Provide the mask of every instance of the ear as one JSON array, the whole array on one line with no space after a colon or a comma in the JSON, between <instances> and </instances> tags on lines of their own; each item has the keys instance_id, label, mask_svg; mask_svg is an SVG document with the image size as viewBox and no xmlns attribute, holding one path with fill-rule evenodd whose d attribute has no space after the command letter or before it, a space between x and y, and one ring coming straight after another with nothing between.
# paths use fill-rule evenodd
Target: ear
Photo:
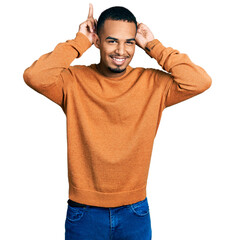
<instances>
[{"instance_id":1,"label":"ear","mask_svg":"<svg viewBox=\"0 0 235 240\"><path fill-rule=\"evenodd\" d=\"M94 44L96 48L100 49L100 39L98 35L96 33L95 35Z\"/></svg>"}]
</instances>

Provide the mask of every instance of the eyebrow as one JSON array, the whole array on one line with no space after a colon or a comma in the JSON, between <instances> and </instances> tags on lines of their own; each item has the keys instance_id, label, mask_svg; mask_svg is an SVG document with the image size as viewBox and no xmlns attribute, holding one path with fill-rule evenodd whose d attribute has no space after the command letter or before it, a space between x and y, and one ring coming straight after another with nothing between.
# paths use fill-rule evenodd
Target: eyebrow
<instances>
[{"instance_id":1,"label":"eyebrow","mask_svg":"<svg viewBox=\"0 0 235 240\"><path fill-rule=\"evenodd\" d=\"M117 40L119 39L109 36L105 39L107 40L108 39ZM136 41L135 38L129 38L131 39L126 39L126 41Z\"/></svg>"}]
</instances>

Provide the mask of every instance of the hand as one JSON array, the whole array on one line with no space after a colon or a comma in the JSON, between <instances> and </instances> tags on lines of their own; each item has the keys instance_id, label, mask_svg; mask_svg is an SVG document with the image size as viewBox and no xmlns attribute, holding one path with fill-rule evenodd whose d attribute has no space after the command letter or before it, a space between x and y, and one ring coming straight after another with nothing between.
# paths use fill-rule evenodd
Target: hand
<instances>
[{"instance_id":1,"label":"hand","mask_svg":"<svg viewBox=\"0 0 235 240\"><path fill-rule=\"evenodd\" d=\"M142 23L137 23L138 28L137 29L136 40L136 44L143 49L145 49L145 47L147 44L149 42L153 40L154 40L154 36L150 29L144 24Z\"/></svg>"},{"instance_id":2,"label":"hand","mask_svg":"<svg viewBox=\"0 0 235 240\"><path fill-rule=\"evenodd\" d=\"M94 43L95 37L97 33L96 29L97 27L97 20L93 18L93 5L91 4L89 4L89 11L87 20L79 25L79 32L83 33L89 40L91 43L92 44Z\"/></svg>"}]
</instances>

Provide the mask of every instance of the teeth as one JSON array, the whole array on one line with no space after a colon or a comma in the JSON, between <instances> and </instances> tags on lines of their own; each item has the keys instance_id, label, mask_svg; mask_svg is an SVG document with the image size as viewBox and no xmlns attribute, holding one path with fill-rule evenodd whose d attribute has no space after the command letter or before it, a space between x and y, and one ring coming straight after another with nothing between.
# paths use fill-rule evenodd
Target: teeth
<instances>
[{"instance_id":1,"label":"teeth","mask_svg":"<svg viewBox=\"0 0 235 240\"><path fill-rule=\"evenodd\" d=\"M121 62L125 60L126 59L122 59L112 58L116 61L117 61Z\"/></svg>"}]
</instances>

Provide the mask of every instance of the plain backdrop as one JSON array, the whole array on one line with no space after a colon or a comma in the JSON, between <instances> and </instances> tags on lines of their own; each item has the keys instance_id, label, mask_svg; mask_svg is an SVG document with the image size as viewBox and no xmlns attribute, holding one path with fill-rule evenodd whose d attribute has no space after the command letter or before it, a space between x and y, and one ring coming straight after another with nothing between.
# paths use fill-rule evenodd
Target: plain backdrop
<instances>
[{"instance_id":1,"label":"plain backdrop","mask_svg":"<svg viewBox=\"0 0 235 240\"><path fill-rule=\"evenodd\" d=\"M99 17L100 13L108 7L120 5L128 8L134 13L138 21L147 25L164 46L173 48L187 54L194 63L204 68L212 79L212 86L206 92L164 110L159 128L154 143L149 173L147 190L154 240L235 240L235 156L234 149L235 137L234 90L235 86L234 71L235 38L234 31L234 8L233 1L209 1L205 0L189 1L184 0L144 1L101 1L93 0L95 18ZM7 240L19 239L30 240L63 240L68 194L67 165L66 117L61 108L50 100L28 87L23 80L23 71L42 55L53 50L58 43L74 38L78 30L79 24L86 20L90 1L60 0L44 0L38 1L22 0L20 1L4 1L1 5L0 23L1 27L0 47L1 61L1 84L0 153L0 239ZM157 62L149 57L142 49L136 47L135 55L130 65L134 67L151 67L161 69ZM74 61L71 65L80 64L86 65L99 62L99 50L92 46L81 58Z\"/></svg>"}]
</instances>

